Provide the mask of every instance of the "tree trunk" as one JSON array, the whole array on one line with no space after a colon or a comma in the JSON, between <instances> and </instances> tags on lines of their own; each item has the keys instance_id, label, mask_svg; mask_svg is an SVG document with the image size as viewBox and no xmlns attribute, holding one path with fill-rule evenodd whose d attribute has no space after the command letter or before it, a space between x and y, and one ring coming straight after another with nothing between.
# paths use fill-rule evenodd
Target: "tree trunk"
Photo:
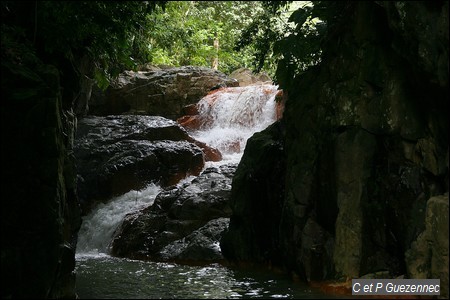
<instances>
[{"instance_id":1,"label":"tree trunk","mask_svg":"<svg viewBox=\"0 0 450 300\"><path fill-rule=\"evenodd\" d=\"M214 57L212 61L212 68L216 70L218 69L219 61L218 55L219 47L219 41L217 35L214 40L213 47L214 45L215 54L214 52Z\"/></svg>"}]
</instances>

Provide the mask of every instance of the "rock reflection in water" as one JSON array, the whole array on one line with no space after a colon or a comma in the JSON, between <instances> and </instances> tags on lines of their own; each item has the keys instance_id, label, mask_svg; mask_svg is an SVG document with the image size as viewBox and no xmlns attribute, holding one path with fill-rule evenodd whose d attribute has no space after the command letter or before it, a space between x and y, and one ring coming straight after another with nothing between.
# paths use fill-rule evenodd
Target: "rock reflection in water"
<instances>
[{"instance_id":1,"label":"rock reflection in water","mask_svg":"<svg viewBox=\"0 0 450 300\"><path fill-rule=\"evenodd\" d=\"M262 298L330 298L319 291L299 283L295 283L284 275L258 271L246 270L235 270L216 264L205 266L192 266L164 263L160 263L114 258L109 256L101 257L78 256L77 261L77 293L80 299L128 299L176 298L189 299Z\"/></svg>"}]
</instances>

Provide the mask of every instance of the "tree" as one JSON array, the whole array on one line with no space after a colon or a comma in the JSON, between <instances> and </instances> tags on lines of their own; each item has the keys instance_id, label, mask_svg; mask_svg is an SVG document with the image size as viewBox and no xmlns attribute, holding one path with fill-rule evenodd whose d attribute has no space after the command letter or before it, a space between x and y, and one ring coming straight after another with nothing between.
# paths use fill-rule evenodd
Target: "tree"
<instances>
[{"instance_id":1,"label":"tree","mask_svg":"<svg viewBox=\"0 0 450 300\"><path fill-rule=\"evenodd\" d=\"M165 64L177 66L184 65L196 65L217 68L227 74L237 68L250 65L251 59L248 51L235 51L234 45L243 28L249 24L262 8L261 1L250 2L246 1L172 1L167 3L165 9L157 9L156 13L149 16L151 24L148 31L149 37L149 62L155 64Z\"/></svg>"},{"instance_id":2,"label":"tree","mask_svg":"<svg viewBox=\"0 0 450 300\"><path fill-rule=\"evenodd\" d=\"M241 36L236 46L238 50L249 48L253 49L254 59L254 67L257 71L263 69L269 69L277 82L288 83L293 78L310 67L320 63L326 25L324 21L328 18L326 8L335 4L325 1L266 1L263 5L264 9L243 31Z\"/></svg>"},{"instance_id":3,"label":"tree","mask_svg":"<svg viewBox=\"0 0 450 300\"><path fill-rule=\"evenodd\" d=\"M146 16L154 10L157 5L164 6L165 1L129 1L125 2L115 1L47 1L22 2L18 1L2 1L1 5L2 23L2 35L8 28L8 34L13 34L22 41L31 41L40 58L49 63L60 64L61 60L68 59L73 66L76 60L86 56L92 61L94 74L84 74L94 76L98 84L103 87L107 86L109 80L125 68L133 68L144 58L137 49L141 48L144 41L143 28L147 27Z\"/></svg>"}]
</instances>

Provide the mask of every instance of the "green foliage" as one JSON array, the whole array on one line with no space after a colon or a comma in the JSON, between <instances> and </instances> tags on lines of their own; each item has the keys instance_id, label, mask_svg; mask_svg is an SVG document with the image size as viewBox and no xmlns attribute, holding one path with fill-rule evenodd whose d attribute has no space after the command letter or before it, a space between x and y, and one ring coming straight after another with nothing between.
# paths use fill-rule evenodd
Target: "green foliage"
<instances>
[{"instance_id":1,"label":"green foliage","mask_svg":"<svg viewBox=\"0 0 450 300\"><path fill-rule=\"evenodd\" d=\"M237 44L236 48L240 50L250 47L254 50L254 68L258 70L263 69L275 70L275 80L282 85L288 85L294 77L303 72L310 67L320 63L324 39L326 31L326 22L329 18L329 12L328 8L334 5L330 2L322 1L311 2L307 1L266 1L264 5L264 11L250 24L244 30Z\"/></svg>"},{"instance_id":2,"label":"green foliage","mask_svg":"<svg viewBox=\"0 0 450 300\"><path fill-rule=\"evenodd\" d=\"M308 69L310 67L318 64L321 60L323 41L326 31L326 23L321 19L323 10L323 6L316 2L313 6L306 6L298 8L290 17L289 22L295 23L295 27L292 33L276 42L274 45L274 52L279 55L278 65L276 75L276 79L281 82L288 85L294 77Z\"/></svg>"},{"instance_id":3,"label":"green foliage","mask_svg":"<svg viewBox=\"0 0 450 300\"><path fill-rule=\"evenodd\" d=\"M326 29L325 22L333 21L333 14L340 13L336 2L316 1L313 6L305 6L306 1L106 1L37 1L33 2L1 1L2 31L7 27L21 34L21 40L27 40L36 50L37 55L47 63L61 64L61 58L68 60L73 66L76 60L86 56L90 57L93 64L92 73L87 75L94 78L100 87L106 88L112 78L125 69L135 69L140 65L148 63L178 66L185 65L212 66L214 60L219 60L218 69L227 73L241 67L251 68L257 71L263 70L280 82L288 83L291 78L312 66L320 62L322 45Z\"/></svg>"},{"instance_id":4,"label":"green foliage","mask_svg":"<svg viewBox=\"0 0 450 300\"><path fill-rule=\"evenodd\" d=\"M12 99L17 103L23 104L47 96L49 92L54 93L58 93L59 89L58 75L57 71L54 67L43 64L36 54L30 42L25 39L25 32L16 29L2 23L1 46L1 58L2 78L1 83L2 95L2 99Z\"/></svg>"},{"instance_id":5,"label":"green foliage","mask_svg":"<svg viewBox=\"0 0 450 300\"><path fill-rule=\"evenodd\" d=\"M116 1L36 1L32 2L4 1L1 3L2 25L6 25L24 33L24 38L32 43L40 57L57 64L63 59L67 59L73 64L74 60L87 55L93 61L95 68L90 75L95 77L100 86L104 87L109 80L124 69L133 69L146 58L141 55L144 41L145 43L144 29L147 28L146 17L158 5L164 5L164 1L128 1L124 2Z\"/></svg>"},{"instance_id":6,"label":"green foliage","mask_svg":"<svg viewBox=\"0 0 450 300\"><path fill-rule=\"evenodd\" d=\"M157 9L155 13L147 17L150 24L148 34L149 54L148 59L151 64L164 64L176 66L185 65L195 65L211 67L213 59L217 56L219 63L219 70L228 73L240 67L248 67L251 63L250 51L238 51L233 48L237 39L240 35L243 27L247 26L262 8L261 2L237 1L169 1L164 9ZM219 49L214 49L214 40L219 41Z\"/></svg>"},{"instance_id":7,"label":"green foliage","mask_svg":"<svg viewBox=\"0 0 450 300\"><path fill-rule=\"evenodd\" d=\"M253 58L253 68L258 72L265 69L271 75L273 75L276 65L276 57L274 56L273 47L275 42L283 38L283 36L291 30L286 22L285 14L287 10L288 4L293 1L267 1L263 3L263 8L255 18L244 29L239 39L236 44L235 49L239 51L249 49Z\"/></svg>"}]
</instances>

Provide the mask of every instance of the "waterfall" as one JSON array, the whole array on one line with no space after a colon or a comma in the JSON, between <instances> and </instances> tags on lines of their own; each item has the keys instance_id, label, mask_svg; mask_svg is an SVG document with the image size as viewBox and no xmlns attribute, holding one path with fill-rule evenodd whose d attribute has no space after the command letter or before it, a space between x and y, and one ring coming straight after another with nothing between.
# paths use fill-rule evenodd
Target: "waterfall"
<instances>
[{"instance_id":1,"label":"waterfall","mask_svg":"<svg viewBox=\"0 0 450 300\"><path fill-rule=\"evenodd\" d=\"M135 191L133 190L112 199L107 203L102 203L94 210L89 214L83 218L82 225L79 232L79 236L77 244L77 255L100 255L108 253L108 247L114 232L117 227L126 215L131 212L136 211L152 204L157 194L161 191L160 187L154 184L150 184L141 191Z\"/></svg>"},{"instance_id":2,"label":"waterfall","mask_svg":"<svg viewBox=\"0 0 450 300\"><path fill-rule=\"evenodd\" d=\"M197 130L192 130L190 133L193 137L221 151L225 161L233 161L238 162L242 155L248 138L255 133L264 129L276 120L276 105L275 98L279 87L271 84L257 84L243 87L231 87L223 88L213 92L201 99L197 105L200 117L203 121L203 125Z\"/></svg>"},{"instance_id":3,"label":"waterfall","mask_svg":"<svg viewBox=\"0 0 450 300\"><path fill-rule=\"evenodd\" d=\"M238 163L243 153L247 139L254 133L262 130L271 124L276 120L275 105L275 97L278 91L276 86L269 84L259 84L243 87L223 88L213 92L201 99L197 105L200 117L206 122L197 130L189 130L190 135L196 139L209 145L221 151L224 159L220 162L211 165L231 163ZM124 218L126 214L136 211L152 204L157 195L162 189L155 184L151 184L141 191L130 191L107 202L100 205L83 219L78 238L77 251L77 256L87 256L108 255L108 248L114 232ZM186 178L183 182L190 182L191 178Z\"/></svg>"}]
</instances>

